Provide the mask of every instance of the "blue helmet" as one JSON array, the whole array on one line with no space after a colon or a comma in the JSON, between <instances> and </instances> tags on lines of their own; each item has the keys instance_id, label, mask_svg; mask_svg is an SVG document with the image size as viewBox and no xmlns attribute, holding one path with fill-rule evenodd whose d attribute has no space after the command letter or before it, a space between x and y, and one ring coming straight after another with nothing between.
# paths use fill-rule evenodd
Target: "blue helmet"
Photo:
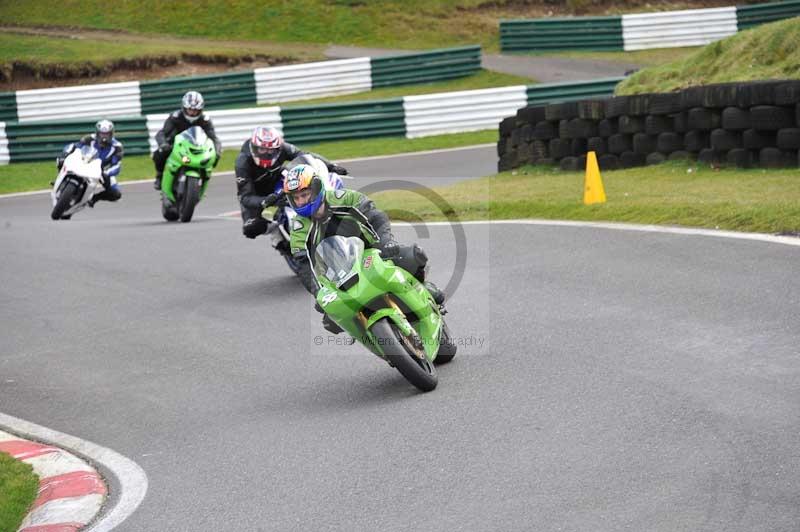
<instances>
[{"instance_id":1,"label":"blue helmet","mask_svg":"<svg viewBox=\"0 0 800 532\"><path fill-rule=\"evenodd\" d=\"M325 186L313 167L307 164L300 164L290 169L284 180L283 190L287 197L290 204L297 214L303 217L311 217L320 207L324 199L325 193ZM308 194L301 194L307 190Z\"/></svg>"}]
</instances>

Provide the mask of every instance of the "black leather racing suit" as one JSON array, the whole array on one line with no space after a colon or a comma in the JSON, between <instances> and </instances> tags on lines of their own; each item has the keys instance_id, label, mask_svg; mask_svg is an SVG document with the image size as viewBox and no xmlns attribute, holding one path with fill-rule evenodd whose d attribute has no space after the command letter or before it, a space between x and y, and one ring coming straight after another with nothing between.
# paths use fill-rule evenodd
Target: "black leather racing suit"
<instances>
[{"instance_id":1,"label":"black leather racing suit","mask_svg":"<svg viewBox=\"0 0 800 532\"><path fill-rule=\"evenodd\" d=\"M282 172L284 164L302 155L311 155L325 163L332 172L336 166L323 157L303 151L290 143L284 141L275 164L269 169L258 166L253 160L250 149L250 140L246 140L243 144L235 162L235 176L243 223L243 234L248 238L255 238L267 231L269 223L261 214L263 209L262 202L282 184Z\"/></svg>"}]
</instances>

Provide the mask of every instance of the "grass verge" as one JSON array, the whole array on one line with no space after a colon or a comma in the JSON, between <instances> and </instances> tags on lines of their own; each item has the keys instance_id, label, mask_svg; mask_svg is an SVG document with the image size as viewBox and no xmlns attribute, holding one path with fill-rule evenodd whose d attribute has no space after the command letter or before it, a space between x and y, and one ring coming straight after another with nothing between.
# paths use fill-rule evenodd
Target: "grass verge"
<instances>
[{"instance_id":1,"label":"grass verge","mask_svg":"<svg viewBox=\"0 0 800 532\"><path fill-rule=\"evenodd\" d=\"M550 56L580 59L595 60L625 63L630 63L646 67L654 66L672 62L682 60L697 51L699 47L684 47L682 48L666 48L631 51L607 52L573 51L561 52L546 55Z\"/></svg>"},{"instance_id":2,"label":"grass verge","mask_svg":"<svg viewBox=\"0 0 800 532\"><path fill-rule=\"evenodd\" d=\"M800 16L747 30L699 49L681 60L639 71L620 83L616 89L616 94L621 95L657 92L668 92L691 86L725 82L770 79L800 79Z\"/></svg>"},{"instance_id":3,"label":"grass verge","mask_svg":"<svg viewBox=\"0 0 800 532\"><path fill-rule=\"evenodd\" d=\"M800 229L800 180L796 169L774 170L714 169L688 162L667 162L657 166L604 172L603 178L607 199L605 204L586 206L582 203L584 173L564 172L552 167L526 167L515 171L435 189L451 206L451 213L463 220L492 220L526 218L619 222L697 227L764 233L797 233ZM413 192L397 191L377 193L373 198L379 206L402 218L402 212L411 212L425 220L446 220L446 214L426 199Z\"/></svg>"},{"instance_id":4,"label":"grass verge","mask_svg":"<svg viewBox=\"0 0 800 532\"><path fill-rule=\"evenodd\" d=\"M382 155L389 155L419 151L450 148L497 142L497 129L474 132L407 139L403 137L392 137L368 139L361 139L301 145L302 149L316 152L333 160ZM53 161L29 163L17 163L0 167L0 194L47 189L56 172L54 162L57 154L53 153ZM144 155L124 157L121 181L137 180L154 177L153 164L149 157ZM239 152L239 148L227 148L216 171L228 171L233 170L235 159Z\"/></svg>"},{"instance_id":5,"label":"grass verge","mask_svg":"<svg viewBox=\"0 0 800 532\"><path fill-rule=\"evenodd\" d=\"M225 3L176 0L166 3L161 0L119 1L109 10L107 3L99 0L37 0L35 10L26 2L0 0L0 24L10 25L79 27L144 33L179 35L220 39L243 39L261 41L326 44L330 43L391 48L424 49L480 43L486 51L496 51L499 45L498 20L573 15L596 15L692 8L698 2L683 0L617 1L509 0L497 1L475 0L312 0L276 1L256 3L240 0L229 0ZM704 6L729 5L727 0L704 0Z\"/></svg>"},{"instance_id":6,"label":"grass verge","mask_svg":"<svg viewBox=\"0 0 800 532\"><path fill-rule=\"evenodd\" d=\"M12 531L17 530L28 509L34 501L38 491L39 481L31 466L15 459L4 453L0 453L0 531Z\"/></svg>"},{"instance_id":7,"label":"grass verge","mask_svg":"<svg viewBox=\"0 0 800 532\"><path fill-rule=\"evenodd\" d=\"M177 56L184 54L192 54L198 56L239 58L255 54L268 55L264 51L221 46L213 41L206 41L202 46L194 43L189 47L178 40L147 42L116 40L74 39L39 35L35 36L9 33L0 33L0 63L10 63L15 61L44 64L79 65L90 63L100 65L122 59L136 59L150 57ZM294 56L295 48L283 50L279 46L269 52L269 56Z\"/></svg>"}]
</instances>

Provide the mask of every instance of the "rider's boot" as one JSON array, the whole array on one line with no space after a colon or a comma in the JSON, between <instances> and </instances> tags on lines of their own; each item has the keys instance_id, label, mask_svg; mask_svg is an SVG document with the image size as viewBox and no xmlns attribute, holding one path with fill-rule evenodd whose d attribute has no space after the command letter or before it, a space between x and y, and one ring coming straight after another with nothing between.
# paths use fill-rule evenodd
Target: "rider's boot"
<instances>
[{"instance_id":1,"label":"rider's boot","mask_svg":"<svg viewBox=\"0 0 800 532\"><path fill-rule=\"evenodd\" d=\"M443 291L438 288L435 284L429 281L425 281L424 285L431 295L436 303L439 305L443 304L445 300L445 295Z\"/></svg>"},{"instance_id":2,"label":"rider's boot","mask_svg":"<svg viewBox=\"0 0 800 532\"><path fill-rule=\"evenodd\" d=\"M155 176L155 179L153 185L155 190L161 190L162 175L163 174L159 173Z\"/></svg>"}]
</instances>

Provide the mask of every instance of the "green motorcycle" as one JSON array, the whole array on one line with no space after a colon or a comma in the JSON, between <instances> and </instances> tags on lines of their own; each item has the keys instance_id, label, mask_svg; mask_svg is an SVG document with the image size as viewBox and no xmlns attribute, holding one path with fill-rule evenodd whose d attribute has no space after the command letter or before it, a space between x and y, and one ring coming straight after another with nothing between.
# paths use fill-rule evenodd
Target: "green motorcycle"
<instances>
[{"instance_id":1,"label":"green motorcycle","mask_svg":"<svg viewBox=\"0 0 800 532\"><path fill-rule=\"evenodd\" d=\"M168 221L174 221L180 219L181 223L191 221L196 205L203 197L211 176L211 172L217 161L217 155L213 141L206 134L203 129L197 126L193 126L177 135L171 152L166 162L161 185L162 193L162 215Z\"/></svg>"},{"instance_id":2,"label":"green motorcycle","mask_svg":"<svg viewBox=\"0 0 800 532\"><path fill-rule=\"evenodd\" d=\"M443 312L423 284L410 274L390 261L382 259L377 249L365 249L363 241L356 237L331 236L321 241L316 248L313 267L315 275L321 287L316 298L323 311L344 330L394 367L412 384L422 391L431 391L437 386L438 378L434 363L450 362L457 352L443 317Z\"/></svg>"}]
</instances>

